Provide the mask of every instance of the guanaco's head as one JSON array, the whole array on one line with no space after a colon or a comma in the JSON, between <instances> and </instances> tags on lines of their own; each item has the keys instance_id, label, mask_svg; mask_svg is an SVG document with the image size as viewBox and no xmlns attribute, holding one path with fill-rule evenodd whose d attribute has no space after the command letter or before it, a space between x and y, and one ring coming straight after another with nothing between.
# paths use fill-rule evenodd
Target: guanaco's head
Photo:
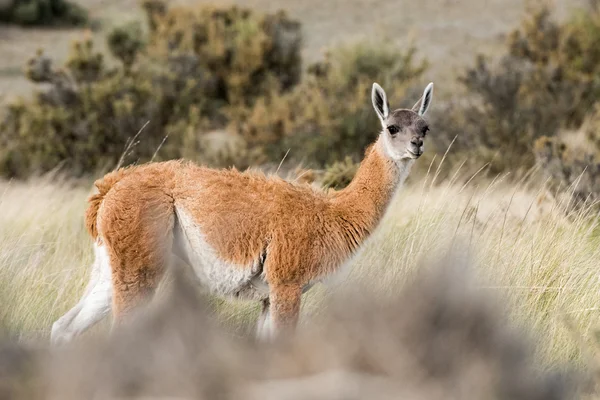
<instances>
[{"instance_id":1,"label":"guanaco's head","mask_svg":"<svg viewBox=\"0 0 600 400\"><path fill-rule=\"evenodd\" d=\"M423 118L431 103L433 91L433 83L429 83L425 89L423 95L411 109L398 109L394 111L390 111L389 105L385 91L375 82L372 88L372 102L375 109L382 124L383 130L381 134L385 151L389 157L396 161L407 159L417 159L423 152L423 141L429 129L428 124Z\"/></svg>"}]
</instances>

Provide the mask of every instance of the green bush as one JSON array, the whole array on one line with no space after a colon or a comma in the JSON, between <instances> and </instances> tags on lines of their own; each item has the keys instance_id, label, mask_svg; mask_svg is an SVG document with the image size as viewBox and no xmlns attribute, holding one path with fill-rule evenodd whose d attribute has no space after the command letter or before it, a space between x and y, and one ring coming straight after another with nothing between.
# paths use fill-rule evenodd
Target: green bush
<instances>
[{"instance_id":1,"label":"green bush","mask_svg":"<svg viewBox=\"0 0 600 400\"><path fill-rule=\"evenodd\" d=\"M347 156L343 161L339 161L327 166L321 180L321 185L326 188L340 189L346 186L351 182L355 175L359 165Z\"/></svg>"},{"instance_id":2,"label":"green bush","mask_svg":"<svg viewBox=\"0 0 600 400\"><path fill-rule=\"evenodd\" d=\"M9 105L0 124L0 175L23 178L33 173L47 171L61 165L70 175L79 176L113 167L120 162L159 160L183 157L214 166L235 166L242 169L257 163L279 163L289 151L289 161L304 161L312 168L322 168L348 156L355 162L361 158L367 145L373 141L380 128L369 99L372 82L377 81L384 85L394 106L426 68L425 62L415 62L415 49L402 52L392 47L362 43L333 50L323 61L310 66L301 83L301 26L281 12L262 15L243 8L207 6L168 8L160 1L152 0L142 3L147 13L148 29L135 23L116 28L107 37L109 50L119 62L114 65L94 49L90 37L74 44L70 57L62 68L55 68L42 51L28 63L27 75L32 81L46 84L48 88L37 93L33 100L21 99Z\"/></svg>"},{"instance_id":3,"label":"green bush","mask_svg":"<svg viewBox=\"0 0 600 400\"><path fill-rule=\"evenodd\" d=\"M538 165L554 186L568 189L573 195L573 207L594 203L600 200L600 104L598 100L600 80L600 22L600 1L592 0L589 12L579 12L564 28L566 37L563 57L567 66L562 74L579 83L578 97L570 103L570 114L565 117L567 121L566 128L553 131L554 135L541 132L543 136L536 140L534 150L535 158ZM539 51L525 49L539 59Z\"/></svg>"},{"instance_id":4,"label":"green bush","mask_svg":"<svg viewBox=\"0 0 600 400\"><path fill-rule=\"evenodd\" d=\"M573 193L574 205L581 204L588 204L600 200L600 104L595 109L586 119L579 130L572 132L564 132L561 136L551 138L544 136L540 137L535 143L534 151L537 163L545 174L550 178L552 184Z\"/></svg>"},{"instance_id":5,"label":"green bush","mask_svg":"<svg viewBox=\"0 0 600 400\"><path fill-rule=\"evenodd\" d=\"M19 99L8 106L0 124L0 174L11 177L23 177L36 172L45 172L61 164L67 172L76 176L115 166L126 148L140 161L185 157L208 162L216 159L201 148L205 145L201 132L224 127L240 108L248 107L267 91L283 92L295 84L299 78L300 33L298 24L281 13L270 15L258 15L246 9L208 7L167 9L155 2L145 4L150 23L148 39L140 39L141 26L135 24L117 28L107 36L109 48L121 64L111 67L95 49L90 38L74 44L71 54L63 68L55 68L50 59L40 52L28 63L27 75L32 81L47 84L49 88L38 92L33 100ZM237 151L229 157L246 155L247 159L236 159L236 165L252 163L254 151ZM134 142L129 141L144 127ZM217 158L222 162L228 158L222 155Z\"/></svg>"},{"instance_id":6,"label":"green bush","mask_svg":"<svg viewBox=\"0 0 600 400\"><path fill-rule=\"evenodd\" d=\"M288 18L284 12L273 14L258 15L250 10L236 7L224 8L205 6L190 8L185 6L167 10L154 0L144 3L147 11L151 30L149 54L160 63L179 58L189 58L182 66L191 63L199 64L203 75L202 79L210 83L210 96L215 102L235 106L249 106L257 98L272 90L287 90L299 82L301 69L300 47L301 43L300 24Z\"/></svg>"},{"instance_id":7,"label":"green bush","mask_svg":"<svg viewBox=\"0 0 600 400\"><path fill-rule=\"evenodd\" d=\"M335 49L327 54L324 61L311 65L303 82L288 93L273 92L257 101L255 106L246 114L235 119L233 129L239 131L251 144L264 148L271 160L280 160L287 154L287 161L300 162L319 168L343 159L347 156L356 162L362 158L365 149L376 137L380 130L380 124L371 106L370 93L373 81L377 81L385 87L392 106L412 107L412 104L399 104L405 97L407 91L426 68L426 61L415 62L415 48L403 52L397 48L364 42Z\"/></svg>"},{"instance_id":8,"label":"green bush","mask_svg":"<svg viewBox=\"0 0 600 400\"><path fill-rule=\"evenodd\" d=\"M600 96L600 14L597 9L578 13L562 25L556 22L547 5L530 10L520 27L509 35L506 52L498 62L492 62L479 56L475 65L467 70L459 80L465 93L457 96L452 105L443 111L438 108L436 125L444 127L445 139L441 141L442 148L458 135L453 152L478 164L491 161L490 170L495 173L510 170L529 169L534 163L533 146L536 139L542 136L553 137L563 130L577 128Z\"/></svg>"},{"instance_id":9,"label":"green bush","mask_svg":"<svg viewBox=\"0 0 600 400\"><path fill-rule=\"evenodd\" d=\"M77 4L64 0L12 0L0 10L0 22L4 22L13 23L21 25L60 26L78 26L85 25L88 21L87 11Z\"/></svg>"},{"instance_id":10,"label":"green bush","mask_svg":"<svg viewBox=\"0 0 600 400\"><path fill-rule=\"evenodd\" d=\"M145 47L144 34L140 23L136 21L136 22L126 24L122 26L118 26L109 33L107 39L107 43L111 53L122 62L125 68L130 69L136 60L140 52Z\"/></svg>"}]
</instances>

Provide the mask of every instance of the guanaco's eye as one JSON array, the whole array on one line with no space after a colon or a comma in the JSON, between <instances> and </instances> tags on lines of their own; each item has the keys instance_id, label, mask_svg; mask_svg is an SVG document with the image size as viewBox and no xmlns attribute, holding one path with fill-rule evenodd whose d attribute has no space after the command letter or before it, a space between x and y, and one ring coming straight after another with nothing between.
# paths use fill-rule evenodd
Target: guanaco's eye
<instances>
[{"instance_id":1,"label":"guanaco's eye","mask_svg":"<svg viewBox=\"0 0 600 400\"><path fill-rule=\"evenodd\" d=\"M425 136L426 136L426 134L429 130L429 128L430 127L426 126L422 128L422 135Z\"/></svg>"},{"instance_id":2,"label":"guanaco's eye","mask_svg":"<svg viewBox=\"0 0 600 400\"><path fill-rule=\"evenodd\" d=\"M388 126L387 128L390 134L393 135L397 134L399 131L399 127L395 125L390 125L392 126Z\"/></svg>"}]
</instances>

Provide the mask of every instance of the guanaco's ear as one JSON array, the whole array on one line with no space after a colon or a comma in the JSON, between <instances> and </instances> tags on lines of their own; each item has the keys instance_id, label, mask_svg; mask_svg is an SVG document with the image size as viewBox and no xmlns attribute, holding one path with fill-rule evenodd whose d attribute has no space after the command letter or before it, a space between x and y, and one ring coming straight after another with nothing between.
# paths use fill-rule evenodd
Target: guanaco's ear
<instances>
[{"instance_id":1,"label":"guanaco's ear","mask_svg":"<svg viewBox=\"0 0 600 400\"><path fill-rule=\"evenodd\" d=\"M389 105L385 91L377 83L373 83L372 92L372 100L373 106L378 115L378 116L381 121L383 126L385 120L389 114Z\"/></svg>"},{"instance_id":2,"label":"guanaco's ear","mask_svg":"<svg viewBox=\"0 0 600 400\"><path fill-rule=\"evenodd\" d=\"M430 82L425 89L423 94L421 98L416 102L411 111L417 112L422 117L427 111L431 103L433 91L433 82Z\"/></svg>"}]
</instances>

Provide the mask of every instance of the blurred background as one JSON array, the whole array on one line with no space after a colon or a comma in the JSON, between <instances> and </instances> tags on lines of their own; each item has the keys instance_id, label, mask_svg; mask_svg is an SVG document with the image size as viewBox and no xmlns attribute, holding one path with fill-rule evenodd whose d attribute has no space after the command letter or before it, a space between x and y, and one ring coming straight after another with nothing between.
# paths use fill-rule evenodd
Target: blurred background
<instances>
[{"instance_id":1,"label":"blurred background","mask_svg":"<svg viewBox=\"0 0 600 400\"><path fill-rule=\"evenodd\" d=\"M467 263L446 256L457 249L468 259L476 293L492 296L507 314L507 326L523 331L531 357L522 362L548 379L535 388L520 386L517 374L494 381L506 371L519 371L503 354L520 354L497 326L504 325L473 305L479 299L457 300L472 327L458 332L461 341L439 361L427 350L415 360L431 376L454 368L480 334L508 347L476 347L490 364L490 398L566 398L547 371L564 367L596 378L600 307L598 204L600 197L600 0L527 1L523 0L297 0L167 1L155 0L0 0L0 323L12 343L46 343L52 322L76 303L86 283L93 254L83 223L83 215L94 180L116 167L183 157L213 167L259 168L295 182L335 191L351 181L367 146L375 140L381 127L369 100L373 81L385 88L392 109L412 107L429 81L435 83L433 102L427 116L431 129L419 160L379 230L352 263L354 268L342 288L360 283L379 296L392 296L412 285L416 272L434 265ZM210 307L227 332L241 338L252 332L258 306L209 299ZM442 314L461 327L461 311L444 309L456 292L437 296L438 289L430 291L431 311L411 313L405 320L436 327ZM450 385L425 396L432 399L451 387L459 398L482 379L470 373L479 363L470 359L460 375L442 375ZM305 296L303 316L320 315L335 288L318 286ZM381 314L380 331L391 336L409 334L411 322L392 327L393 316L408 311L399 303ZM369 353L343 365L357 365L380 351L362 330L348 343ZM406 348L440 349L442 338L432 334ZM373 358L379 372L396 364L388 357ZM285 356L305 367L312 364L293 351ZM316 345L327 347L338 340L331 337ZM355 317L367 325L369 310ZM593 378L585 396L595 397ZM253 394L264 399L270 393L266 388ZM108 322L91 334L108 331ZM199 354L191 344L186 354ZM338 382L353 381L345 375Z\"/></svg>"},{"instance_id":2,"label":"blurred background","mask_svg":"<svg viewBox=\"0 0 600 400\"><path fill-rule=\"evenodd\" d=\"M340 2L242 0L216 6L197 1L15 1L2 1L0 92L4 104L0 130L0 175L21 178L60 168L67 175L77 177L105 172L116 165L184 157L216 167L285 164L288 170L301 166L314 170L306 179L317 179L329 169L326 185L339 187L349 180L366 147L378 134L378 125L367 94L373 81L379 82L388 93L393 108L412 107L427 82L436 83L436 106L430 117L433 129L426 157L419 165L426 169L435 155L439 160L454 140L443 171L463 162L462 173L471 173L486 164L484 175L511 171L514 175L540 166L556 184L572 184L589 160L594 165L597 142L598 46L600 39L598 1L577 0L548 2L443 0L419 2L353 0ZM580 190L599 191L592 178Z\"/></svg>"}]
</instances>

